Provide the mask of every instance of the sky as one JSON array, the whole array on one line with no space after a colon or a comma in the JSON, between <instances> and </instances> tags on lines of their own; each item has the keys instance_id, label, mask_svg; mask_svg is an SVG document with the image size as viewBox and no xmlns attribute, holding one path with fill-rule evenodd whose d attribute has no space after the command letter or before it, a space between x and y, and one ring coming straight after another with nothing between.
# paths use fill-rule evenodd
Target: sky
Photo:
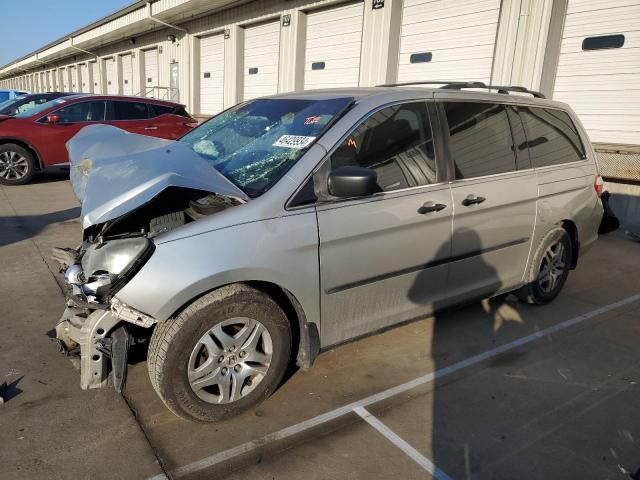
<instances>
[{"instance_id":1,"label":"sky","mask_svg":"<svg viewBox=\"0 0 640 480\"><path fill-rule=\"evenodd\" d=\"M2 18L2 39L0 43L0 67L36 50L45 45L118 10L123 7L133 3L133 0L0 0L0 18Z\"/></svg>"}]
</instances>

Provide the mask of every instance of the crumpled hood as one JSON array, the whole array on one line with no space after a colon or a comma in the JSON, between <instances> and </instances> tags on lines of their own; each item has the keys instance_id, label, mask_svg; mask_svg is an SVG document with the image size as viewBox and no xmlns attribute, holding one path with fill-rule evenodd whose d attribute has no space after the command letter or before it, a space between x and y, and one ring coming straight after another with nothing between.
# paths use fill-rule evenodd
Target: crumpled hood
<instances>
[{"instance_id":1,"label":"crumpled hood","mask_svg":"<svg viewBox=\"0 0 640 480\"><path fill-rule=\"evenodd\" d=\"M73 191L82 204L81 213L83 228L113 220L138 208L151 200L168 187L181 187L206 191L247 201L247 195L222 175L188 146L180 142L133 134L109 125L92 125L84 128L67 143L70 165L70 178Z\"/></svg>"}]
</instances>

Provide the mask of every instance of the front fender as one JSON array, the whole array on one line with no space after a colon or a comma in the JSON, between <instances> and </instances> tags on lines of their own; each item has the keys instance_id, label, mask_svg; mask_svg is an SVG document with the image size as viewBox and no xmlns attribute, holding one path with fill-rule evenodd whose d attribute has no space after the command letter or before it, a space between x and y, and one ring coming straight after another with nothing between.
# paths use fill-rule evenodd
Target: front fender
<instances>
[{"instance_id":1,"label":"front fender","mask_svg":"<svg viewBox=\"0 0 640 480\"><path fill-rule=\"evenodd\" d=\"M257 281L272 283L291 293L299 302L308 321L320 325L319 300L318 234L315 210L310 209L272 219L246 223L157 244L154 253L144 266L116 295L120 301L159 320L165 320L173 316L196 298L209 291L230 283Z\"/></svg>"}]
</instances>

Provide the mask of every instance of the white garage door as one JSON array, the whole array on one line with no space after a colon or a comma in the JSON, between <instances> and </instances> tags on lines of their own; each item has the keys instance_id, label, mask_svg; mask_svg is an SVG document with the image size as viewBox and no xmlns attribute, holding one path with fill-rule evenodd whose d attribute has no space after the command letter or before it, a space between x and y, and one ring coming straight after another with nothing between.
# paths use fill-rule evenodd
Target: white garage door
<instances>
[{"instance_id":1,"label":"white garage door","mask_svg":"<svg viewBox=\"0 0 640 480\"><path fill-rule=\"evenodd\" d=\"M41 87L43 92L45 92L49 91L49 88L47 84L45 72L41 72L40 75Z\"/></svg>"},{"instance_id":2,"label":"white garage door","mask_svg":"<svg viewBox=\"0 0 640 480\"><path fill-rule=\"evenodd\" d=\"M280 21L275 21L245 28L244 35L244 92L243 99L246 100L262 96L274 94L278 92L279 57Z\"/></svg>"},{"instance_id":3,"label":"white garage door","mask_svg":"<svg viewBox=\"0 0 640 480\"><path fill-rule=\"evenodd\" d=\"M465 2L463 7L457 0L405 0L403 5L398 76L398 82L433 80L471 80L489 83L491 79L494 51L500 12L500 0L477 0L473 2Z\"/></svg>"},{"instance_id":4,"label":"white garage door","mask_svg":"<svg viewBox=\"0 0 640 480\"><path fill-rule=\"evenodd\" d=\"M59 91L59 88L57 79L56 70L52 70L46 73L49 77L51 85L51 90L55 92L55 91Z\"/></svg>"},{"instance_id":5,"label":"white garage door","mask_svg":"<svg viewBox=\"0 0 640 480\"><path fill-rule=\"evenodd\" d=\"M67 73L65 68L60 68L58 71L59 79L59 83L63 92L69 92L68 79Z\"/></svg>"},{"instance_id":6,"label":"white garage door","mask_svg":"<svg viewBox=\"0 0 640 480\"><path fill-rule=\"evenodd\" d=\"M158 52L157 48L154 48L144 51L144 68L145 74L143 90L144 90L146 96L150 97L157 96L157 91L154 87L158 87Z\"/></svg>"},{"instance_id":7,"label":"white garage door","mask_svg":"<svg viewBox=\"0 0 640 480\"><path fill-rule=\"evenodd\" d=\"M553 98L570 104L577 113L594 142L622 144L640 144L640 5L636 2L601 0L578 1L569 0L565 23Z\"/></svg>"},{"instance_id":8,"label":"white garage door","mask_svg":"<svg viewBox=\"0 0 640 480\"><path fill-rule=\"evenodd\" d=\"M77 92L79 91L77 83L77 79L76 68L75 66L69 66L68 69L69 82L70 88L72 92Z\"/></svg>"},{"instance_id":9,"label":"white garage door","mask_svg":"<svg viewBox=\"0 0 640 480\"><path fill-rule=\"evenodd\" d=\"M112 56L111 58L107 58L104 62L106 82L106 94L118 94L117 75L115 60Z\"/></svg>"},{"instance_id":10,"label":"white garage door","mask_svg":"<svg viewBox=\"0 0 640 480\"><path fill-rule=\"evenodd\" d=\"M90 93L89 77L87 71L87 64L79 64L78 69L78 83L80 92Z\"/></svg>"},{"instance_id":11,"label":"white garage door","mask_svg":"<svg viewBox=\"0 0 640 480\"><path fill-rule=\"evenodd\" d=\"M95 62L90 62L89 66L91 74L91 89L88 91L92 93L98 94L102 93L102 87L100 79L99 68L98 61L93 61Z\"/></svg>"},{"instance_id":12,"label":"white garage door","mask_svg":"<svg viewBox=\"0 0 640 480\"><path fill-rule=\"evenodd\" d=\"M304 88L309 89L358 86L359 82L361 51L361 44L364 4L360 2L355 4L349 4L309 13L307 17L307 26L305 54Z\"/></svg>"},{"instance_id":13,"label":"white garage door","mask_svg":"<svg viewBox=\"0 0 640 480\"><path fill-rule=\"evenodd\" d=\"M224 34L218 34L201 38L200 43L200 113L208 115L214 115L223 110L224 78Z\"/></svg>"},{"instance_id":14,"label":"white garage door","mask_svg":"<svg viewBox=\"0 0 640 480\"><path fill-rule=\"evenodd\" d=\"M133 95L133 75L132 54L121 55L122 75L122 89L123 95Z\"/></svg>"}]
</instances>

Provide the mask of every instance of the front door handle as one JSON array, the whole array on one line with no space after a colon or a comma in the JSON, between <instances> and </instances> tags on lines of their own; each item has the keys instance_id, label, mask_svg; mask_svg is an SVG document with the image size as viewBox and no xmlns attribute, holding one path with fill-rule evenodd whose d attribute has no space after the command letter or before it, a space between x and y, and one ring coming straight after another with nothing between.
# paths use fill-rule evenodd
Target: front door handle
<instances>
[{"instance_id":1,"label":"front door handle","mask_svg":"<svg viewBox=\"0 0 640 480\"><path fill-rule=\"evenodd\" d=\"M475 204L479 204L485 201L487 199L484 197L478 196L471 194L472 195L468 195L462 202L462 206L469 206Z\"/></svg>"},{"instance_id":2,"label":"front door handle","mask_svg":"<svg viewBox=\"0 0 640 480\"><path fill-rule=\"evenodd\" d=\"M159 128L156 126L148 126L143 128L145 129L143 130L156 130Z\"/></svg>"},{"instance_id":3,"label":"front door handle","mask_svg":"<svg viewBox=\"0 0 640 480\"><path fill-rule=\"evenodd\" d=\"M446 208L446 206L447 205L434 203L433 201L427 201L418 209L418 213L423 214L440 211Z\"/></svg>"}]
</instances>

